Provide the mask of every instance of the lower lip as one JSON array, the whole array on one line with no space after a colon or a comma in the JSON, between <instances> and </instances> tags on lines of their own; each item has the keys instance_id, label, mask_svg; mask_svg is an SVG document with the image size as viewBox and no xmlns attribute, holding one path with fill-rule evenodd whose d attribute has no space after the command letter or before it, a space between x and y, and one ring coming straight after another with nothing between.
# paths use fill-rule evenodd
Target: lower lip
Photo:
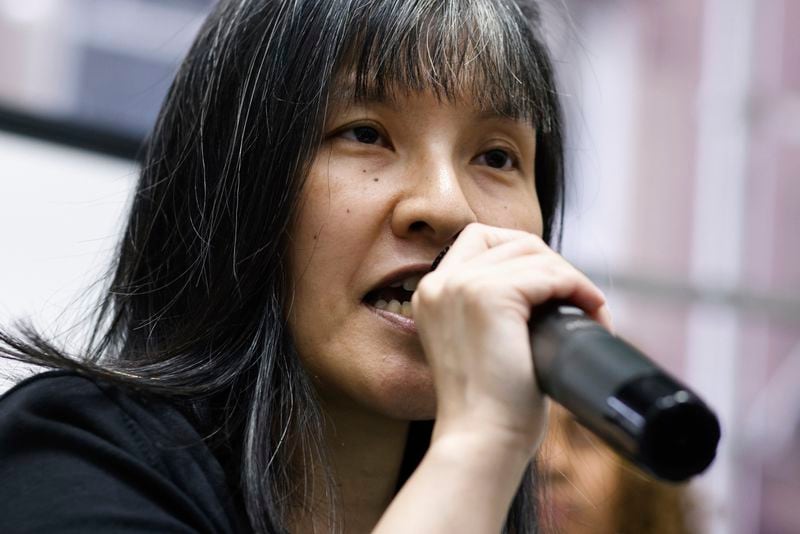
<instances>
[{"instance_id":1,"label":"lower lip","mask_svg":"<svg viewBox=\"0 0 800 534\"><path fill-rule=\"evenodd\" d=\"M393 313L386 310L379 309L369 304L365 303L364 304L370 311L396 328L408 334L415 335L417 334L417 329L414 320L399 314Z\"/></svg>"}]
</instances>

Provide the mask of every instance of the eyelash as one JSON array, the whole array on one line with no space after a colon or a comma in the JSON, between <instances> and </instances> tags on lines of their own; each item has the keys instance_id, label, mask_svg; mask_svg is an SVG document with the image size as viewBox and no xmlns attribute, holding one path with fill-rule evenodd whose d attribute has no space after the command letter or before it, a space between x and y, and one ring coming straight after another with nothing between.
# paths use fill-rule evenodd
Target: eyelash
<instances>
[{"instance_id":1,"label":"eyelash","mask_svg":"<svg viewBox=\"0 0 800 534\"><path fill-rule=\"evenodd\" d=\"M371 130L377 137L376 141L379 140L383 140L383 144L377 146L390 146L390 144L380 129L368 124L362 125L355 125L340 130L333 135L345 138L355 142L372 145L378 143L367 143L359 140L356 130ZM344 134L352 133L353 135L349 137Z\"/></svg>"},{"instance_id":2,"label":"eyelash","mask_svg":"<svg viewBox=\"0 0 800 534\"><path fill-rule=\"evenodd\" d=\"M510 168L506 169L504 164L503 167L493 167L487 164L487 165L494 169L506 171L514 170L519 168L519 158L517 154L513 151L509 149L502 147L495 147L487 150L481 153L478 157L484 157L491 153L502 153L507 159L507 163L510 163Z\"/></svg>"},{"instance_id":3,"label":"eyelash","mask_svg":"<svg viewBox=\"0 0 800 534\"><path fill-rule=\"evenodd\" d=\"M355 142L369 145L390 146L390 144L383 133L377 128L371 125L368 124L364 125L355 125L339 130L334 136L342 137ZM484 157L493 152L503 154L511 165L510 169L504 169L505 165L502 167L493 167L487 163L486 165L495 169L508 171L519 168L519 156L512 150L502 147L491 148L483 152L473 160ZM366 142L359 139L359 134L356 130L362 130L362 135L367 130L375 134L375 142ZM377 141L382 139L384 144L378 144Z\"/></svg>"}]
</instances>

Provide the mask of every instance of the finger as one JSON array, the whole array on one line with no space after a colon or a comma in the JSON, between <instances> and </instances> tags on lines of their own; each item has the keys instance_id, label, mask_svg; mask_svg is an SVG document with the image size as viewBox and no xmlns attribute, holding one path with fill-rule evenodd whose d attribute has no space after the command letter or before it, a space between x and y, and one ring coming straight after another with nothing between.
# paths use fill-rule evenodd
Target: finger
<instances>
[{"instance_id":1,"label":"finger","mask_svg":"<svg viewBox=\"0 0 800 534\"><path fill-rule=\"evenodd\" d=\"M605 295L588 277L555 253L547 255L530 255L511 259L499 264L482 269L460 274L460 283L484 294L507 289L509 284L523 295L527 308L524 312L528 318L530 309L552 300L564 300L580 308L605 326L610 326L610 314L602 308L606 305Z\"/></svg>"},{"instance_id":2,"label":"finger","mask_svg":"<svg viewBox=\"0 0 800 534\"><path fill-rule=\"evenodd\" d=\"M494 227L473 222L465 227L437 267L437 271L447 270L468 260L500 244L529 236L529 233L521 230Z\"/></svg>"},{"instance_id":3,"label":"finger","mask_svg":"<svg viewBox=\"0 0 800 534\"><path fill-rule=\"evenodd\" d=\"M527 233L512 240L500 243L464 262L463 267L473 268L486 267L520 257L538 255L553 255L560 258L561 256L550 248L539 236Z\"/></svg>"},{"instance_id":4,"label":"finger","mask_svg":"<svg viewBox=\"0 0 800 534\"><path fill-rule=\"evenodd\" d=\"M615 329L613 324L613 320L608 304L606 303L594 312L589 314L592 318L603 326L613 334L615 334Z\"/></svg>"},{"instance_id":5,"label":"finger","mask_svg":"<svg viewBox=\"0 0 800 534\"><path fill-rule=\"evenodd\" d=\"M553 293L549 300L564 300L580 308L590 317L612 333L614 332L613 322L605 294L591 279L578 269L559 257L560 261L556 261L551 265L553 280Z\"/></svg>"},{"instance_id":6,"label":"finger","mask_svg":"<svg viewBox=\"0 0 800 534\"><path fill-rule=\"evenodd\" d=\"M542 241L542 245L546 251L539 251L540 254L544 253L542 259L542 266L547 266L556 277L559 270L564 269L564 274L575 276L576 287L575 292L565 297L552 297L556 298L562 298L581 308L585 313L612 333L614 333L613 319L604 292L587 276L557 253L551 249ZM513 246L523 250L530 245L536 249L536 244L528 245L521 242L512 242L497 247L488 251L480 257L483 261L484 256L496 253L499 258L504 252L499 249L507 248L509 253L513 253ZM536 268L534 263L531 268Z\"/></svg>"}]
</instances>

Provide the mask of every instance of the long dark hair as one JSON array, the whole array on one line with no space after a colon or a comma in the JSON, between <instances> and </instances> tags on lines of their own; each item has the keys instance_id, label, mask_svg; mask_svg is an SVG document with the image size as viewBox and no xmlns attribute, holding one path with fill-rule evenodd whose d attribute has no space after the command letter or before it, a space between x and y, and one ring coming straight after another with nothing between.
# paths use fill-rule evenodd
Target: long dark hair
<instances>
[{"instance_id":1,"label":"long dark hair","mask_svg":"<svg viewBox=\"0 0 800 534\"><path fill-rule=\"evenodd\" d=\"M26 326L19 335L2 334L1 355L51 367L69 368L178 403L208 437L209 445L233 459L228 467L255 532L285 531L285 499L308 473L292 471L290 458L323 457L320 408L297 356L283 316L291 285L285 261L292 240L289 232L300 188L320 143L329 98L389 97L398 92L430 91L443 99L470 98L483 108L513 117L529 119L537 130L536 185L544 221L544 239L551 241L558 231L563 187L561 118L556 89L535 6L507 0L221 0L206 21L173 82L149 141L127 226L119 246L109 290L97 310L93 333L80 357L67 354ZM531 474L527 475L508 517L508 532L531 533L536 526ZM405 465L412 470L425 450L430 425L414 424L410 433Z\"/></svg>"}]
</instances>

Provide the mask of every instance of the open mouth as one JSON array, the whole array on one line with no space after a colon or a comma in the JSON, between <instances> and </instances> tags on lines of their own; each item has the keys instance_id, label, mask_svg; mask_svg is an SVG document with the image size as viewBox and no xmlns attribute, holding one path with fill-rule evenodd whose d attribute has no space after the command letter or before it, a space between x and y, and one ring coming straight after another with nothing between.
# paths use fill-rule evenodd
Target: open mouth
<instances>
[{"instance_id":1,"label":"open mouth","mask_svg":"<svg viewBox=\"0 0 800 534\"><path fill-rule=\"evenodd\" d=\"M411 300L414 292L420 280L425 273L417 273L394 281L385 286L377 288L369 292L364 298L364 302L377 309L386 311L409 318L413 318Z\"/></svg>"}]
</instances>

